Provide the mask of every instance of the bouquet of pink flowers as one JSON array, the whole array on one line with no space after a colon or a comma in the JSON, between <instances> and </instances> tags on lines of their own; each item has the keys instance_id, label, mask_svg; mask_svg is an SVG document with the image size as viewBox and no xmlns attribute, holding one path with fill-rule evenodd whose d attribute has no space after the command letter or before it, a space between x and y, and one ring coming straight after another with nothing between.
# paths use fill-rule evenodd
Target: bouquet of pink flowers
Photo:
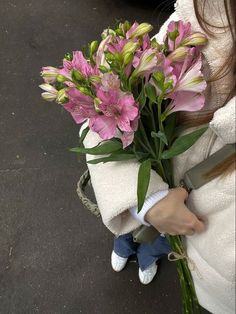
<instances>
[{"instance_id":1,"label":"bouquet of pink flowers","mask_svg":"<svg viewBox=\"0 0 236 314\"><path fill-rule=\"evenodd\" d=\"M202 72L201 48L207 43L207 38L201 33L192 33L190 23L170 21L163 43L158 43L155 38L151 39L149 33L152 29L152 25L145 23L140 24L136 22L132 25L126 21L118 24L114 29L104 29L101 42L95 41L88 45L88 52L76 51L65 55L62 67L56 68L49 66L43 68L41 74L45 83L39 86L44 90L42 97L48 101L55 101L63 106L70 113L78 125L88 120L88 125L82 133L79 146L71 151L100 156L96 159L90 160L90 164L135 159L140 162L137 191L138 211L142 208L146 195L150 179L150 172L153 168L169 185L173 186L171 159L191 147L207 129L202 128L183 136L179 136L176 125L176 111L198 111L203 108L205 99L203 95L206 85ZM190 271L186 259L177 260L177 266L181 284L184 313L196 313L198 309L198 303ZM102 142L96 147L85 149L83 141L89 130L98 133ZM173 251L183 256L184 250L180 236L168 236Z\"/></svg>"}]
</instances>

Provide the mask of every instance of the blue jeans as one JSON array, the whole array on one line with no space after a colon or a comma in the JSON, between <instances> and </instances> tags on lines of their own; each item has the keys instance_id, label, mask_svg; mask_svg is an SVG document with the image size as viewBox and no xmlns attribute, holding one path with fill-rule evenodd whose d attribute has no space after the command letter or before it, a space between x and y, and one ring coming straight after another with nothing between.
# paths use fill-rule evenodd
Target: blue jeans
<instances>
[{"instance_id":1,"label":"blue jeans","mask_svg":"<svg viewBox=\"0 0 236 314\"><path fill-rule=\"evenodd\" d=\"M171 252L171 248L165 236L158 236L153 243L147 243L139 244L134 242L132 234L128 233L129 234L122 235L118 237L115 237L114 242L114 250L116 254L122 257L127 258L132 255L136 254L138 259L139 266L143 272L147 268L152 264L162 257L167 255Z\"/></svg>"}]
</instances>

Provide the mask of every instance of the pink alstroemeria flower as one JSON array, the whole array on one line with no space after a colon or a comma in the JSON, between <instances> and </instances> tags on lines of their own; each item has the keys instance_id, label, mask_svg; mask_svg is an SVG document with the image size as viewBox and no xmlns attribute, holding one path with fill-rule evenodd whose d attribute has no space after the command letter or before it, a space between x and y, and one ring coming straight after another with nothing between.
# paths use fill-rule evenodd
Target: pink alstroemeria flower
<instances>
[{"instance_id":1,"label":"pink alstroemeria flower","mask_svg":"<svg viewBox=\"0 0 236 314\"><path fill-rule=\"evenodd\" d=\"M60 70L54 67L50 66L45 66L47 67L43 67L41 72L41 76L43 77L45 83L51 84L56 82L56 79L58 75Z\"/></svg>"},{"instance_id":2,"label":"pink alstroemeria flower","mask_svg":"<svg viewBox=\"0 0 236 314\"><path fill-rule=\"evenodd\" d=\"M196 93L200 93L204 91L205 90L207 85L205 80L204 79L203 74L201 71L202 64L201 55L199 55L198 59L194 61L190 68L187 69L186 68L186 64L184 63L188 62L188 60L184 61L182 69L176 85L174 90L175 92L180 91L191 91Z\"/></svg>"},{"instance_id":3,"label":"pink alstroemeria flower","mask_svg":"<svg viewBox=\"0 0 236 314\"><path fill-rule=\"evenodd\" d=\"M148 75L155 70L157 65L157 61L156 50L150 48L141 53L141 55L138 60L136 55L136 58L134 58L133 64L135 68L134 72L132 74L133 77L143 76L147 76Z\"/></svg>"},{"instance_id":4,"label":"pink alstroemeria flower","mask_svg":"<svg viewBox=\"0 0 236 314\"><path fill-rule=\"evenodd\" d=\"M194 93L190 91L181 91L183 92L179 92L175 93L173 101L170 103L166 110L166 111L168 115L173 112L182 111L187 111L192 112L201 110L204 106L205 102L205 96L199 93Z\"/></svg>"},{"instance_id":5,"label":"pink alstroemeria flower","mask_svg":"<svg viewBox=\"0 0 236 314\"><path fill-rule=\"evenodd\" d=\"M186 51L185 49L186 55L183 61L182 62L174 61L173 63L170 56L173 54L168 55L167 59L168 58L171 62L171 66L173 67L173 74L177 77L175 78L180 79L185 72L190 68L195 61L196 60L198 59L200 55L200 51L198 48L194 47L190 48L186 48L188 49Z\"/></svg>"},{"instance_id":6,"label":"pink alstroemeria flower","mask_svg":"<svg viewBox=\"0 0 236 314\"><path fill-rule=\"evenodd\" d=\"M135 21L128 31L126 33L126 38L129 39L130 39L132 35L139 25L139 23Z\"/></svg>"},{"instance_id":7,"label":"pink alstroemeria flower","mask_svg":"<svg viewBox=\"0 0 236 314\"><path fill-rule=\"evenodd\" d=\"M141 37L145 35L150 32L153 28L151 24L145 23L138 24L136 21L127 32L126 35L127 40L128 39L131 39Z\"/></svg>"},{"instance_id":8,"label":"pink alstroemeria flower","mask_svg":"<svg viewBox=\"0 0 236 314\"><path fill-rule=\"evenodd\" d=\"M160 72L163 74L164 78L164 84L170 82L172 83L172 86L169 88L165 90L165 94L167 94L173 90L176 84L177 80L176 75L173 73L174 69L171 65L171 61L162 53L158 53L157 58L158 62L157 63L156 72ZM156 84L153 79L152 77L149 82L155 87L157 96L161 94L163 92Z\"/></svg>"},{"instance_id":9,"label":"pink alstroemeria flower","mask_svg":"<svg viewBox=\"0 0 236 314\"><path fill-rule=\"evenodd\" d=\"M102 139L106 140L115 137L117 129L117 127L124 132L133 132L133 127L132 129L131 122L139 115L138 107L132 95L131 94L123 93L117 90L110 90L106 92L101 89L97 90L97 96L100 100L99 109L103 114L101 114L90 120L90 127L93 131L98 133Z\"/></svg>"},{"instance_id":10,"label":"pink alstroemeria flower","mask_svg":"<svg viewBox=\"0 0 236 314\"><path fill-rule=\"evenodd\" d=\"M202 64L201 57L198 50L195 50L195 48L191 48L190 53L179 68L174 65L173 73L176 73L177 78L177 82L173 90L168 96L173 100L170 104L167 109L167 113L169 114L176 111L198 111L202 109L204 105L205 101L205 97L201 94L206 88L207 85L205 80L201 71Z\"/></svg>"},{"instance_id":11,"label":"pink alstroemeria flower","mask_svg":"<svg viewBox=\"0 0 236 314\"><path fill-rule=\"evenodd\" d=\"M63 67L59 70L59 74L63 76L67 79L68 79L68 82L64 82L69 86L71 85L69 84L71 83L67 84L69 82L73 83L70 81L72 80L71 73L72 68L73 70L72 62L65 59L63 61Z\"/></svg>"},{"instance_id":12,"label":"pink alstroemeria flower","mask_svg":"<svg viewBox=\"0 0 236 314\"><path fill-rule=\"evenodd\" d=\"M76 88L72 88L67 91L67 95L69 99L69 102L62 106L69 112L70 112L73 118L77 124L79 124L90 118L94 117L99 114L96 112L93 99L89 96L83 94L78 90Z\"/></svg>"},{"instance_id":13,"label":"pink alstroemeria flower","mask_svg":"<svg viewBox=\"0 0 236 314\"><path fill-rule=\"evenodd\" d=\"M184 22L180 20L181 21L171 21L168 25L167 31L169 32L167 33L168 39L168 43L169 51L172 51L176 49L180 45L183 40L189 36L190 36L191 32L191 25L189 22L185 23ZM172 36L176 37L175 40L172 40L171 38Z\"/></svg>"},{"instance_id":14,"label":"pink alstroemeria flower","mask_svg":"<svg viewBox=\"0 0 236 314\"><path fill-rule=\"evenodd\" d=\"M120 88L120 80L118 76L112 73L104 73L101 80L101 87L104 91L115 90L119 90Z\"/></svg>"},{"instance_id":15,"label":"pink alstroemeria flower","mask_svg":"<svg viewBox=\"0 0 236 314\"><path fill-rule=\"evenodd\" d=\"M130 123L133 130L132 132L123 132L122 137L121 135L121 139L123 146L123 148L125 148L131 144L133 142L134 138L135 130L136 132L138 128L138 124L139 116L132 121Z\"/></svg>"},{"instance_id":16,"label":"pink alstroemeria flower","mask_svg":"<svg viewBox=\"0 0 236 314\"><path fill-rule=\"evenodd\" d=\"M106 61L105 56L105 52L106 52L108 48L108 44L112 42L112 35L107 35L101 42L99 45L95 58L95 60L97 67L101 66L107 66L105 67L109 68L109 64Z\"/></svg>"},{"instance_id":17,"label":"pink alstroemeria flower","mask_svg":"<svg viewBox=\"0 0 236 314\"><path fill-rule=\"evenodd\" d=\"M143 38L142 49L145 50L151 48L151 42L150 37L147 33Z\"/></svg>"},{"instance_id":18,"label":"pink alstroemeria flower","mask_svg":"<svg viewBox=\"0 0 236 314\"><path fill-rule=\"evenodd\" d=\"M45 83L38 86L40 87L40 88L44 90L44 91L41 95L44 100L52 102L50 101L52 101L56 100L58 93L57 89L53 86L49 84Z\"/></svg>"},{"instance_id":19,"label":"pink alstroemeria flower","mask_svg":"<svg viewBox=\"0 0 236 314\"><path fill-rule=\"evenodd\" d=\"M107 45L108 49L108 51L114 54L117 53L121 53L123 48L124 48L125 44L129 41L126 39L118 39L116 42L110 43Z\"/></svg>"},{"instance_id":20,"label":"pink alstroemeria flower","mask_svg":"<svg viewBox=\"0 0 236 314\"><path fill-rule=\"evenodd\" d=\"M84 57L81 51L74 51L73 54L73 60L71 61L72 67L73 68L79 71L86 78L92 75L97 75L99 74L97 68L95 67L93 68Z\"/></svg>"}]
</instances>

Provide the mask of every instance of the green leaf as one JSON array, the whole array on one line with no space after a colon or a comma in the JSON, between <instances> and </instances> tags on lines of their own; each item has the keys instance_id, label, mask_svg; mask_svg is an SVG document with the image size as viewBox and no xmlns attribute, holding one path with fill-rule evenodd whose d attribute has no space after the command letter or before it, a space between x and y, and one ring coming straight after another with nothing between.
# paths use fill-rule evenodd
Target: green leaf
<instances>
[{"instance_id":1,"label":"green leaf","mask_svg":"<svg viewBox=\"0 0 236 314\"><path fill-rule=\"evenodd\" d=\"M70 151L78 153L82 153L94 155L100 155L109 154L114 152L122 148L122 146L120 142L111 140L110 141L106 141L94 147L90 148L78 147L70 149Z\"/></svg>"},{"instance_id":2,"label":"green leaf","mask_svg":"<svg viewBox=\"0 0 236 314\"><path fill-rule=\"evenodd\" d=\"M82 132L81 136L80 137L80 144L83 144L83 142L86 136L89 131L89 126L87 126Z\"/></svg>"},{"instance_id":3,"label":"green leaf","mask_svg":"<svg viewBox=\"0 0 236 314\"><path fill-rule=\"evenodd\" d=\"M134 154L135 152L136 159L138 159L140 161L148 158L150 155L151 154L139 151L135 151Z\"/></svg>"},{"instance_id":4,"label":"green leaf","mask_svg":"<svg viewBox=\"0 0 236 314\"><path fill-rule=\"evenodd\" d=\"M170 149L163 152L161 156L162 159L169 159L180 154L184 152L192 146L201 136L208 128L209 127L206 127L199 129L186 135L184 135L176 139Z\"/></svg>"},{"instance_id":5,"label":"green leaf","mask_svg":"<svg viewBox=\"0 0 236 314\"><path fill-rule=\"evenodd\" d=\"M172 189L174 187L173 182L173 171L172 160L170 159L163 159L162 161L163 169L164 167L165 176L167 180L167 182Z\"/></svg>"},{"instance_id":6,"label":"green leaf","mask_svg":"<svg viewBox=\"0 0 236 314\"><path fill-rule=\"evenodd\" d=\"M142 110L142 109L146 103L146 96L144 90L145 89L142 89L139 95L137 100L141 107L140 110Z\"/></svg>"},{"instance_id":7,"label":"green leaf","mask_svg":"<svg viewBox=\"0 0 236 314\"><path fill-rule=\"evenodd\" d=\"M150 180L151 168L151 163L150 159L148 159L141 163L141 164L139 168L138 179L137 195L138 199L138 212L141 210L145 200L149 184Z\"/></svg>"},{"instance_id":8,"label":"green leaf","mask_svg":"<svg viewBox=\"0 0 236 314\"><path fill-rule=\"evenodd\" d=\"M154 86L149 83L145 85L145 92L147 97L154 103L158 102L157 101L157 96L156 91Z\"/></svg>"},{"instance_id":9,"label":"green leaf","mask_svg":"<svg viewBox=\"0 0 236 314\"><path fill-rule=\"evenodd\" d=\"M157 132L157 133L153 131L152 130L151 135L154 139L155 137L160 139L161 141L167 145L168 145L168 141L166 136L165 133L164 133L160 131Z\"/></svg>"},{"instance_id":10,"label":"green leaf","mask_svg":"<svg viewBox=\"0 0 236 314\"><path fill-rule=\"evenodd\" d=\"M176 113L173 113L169 115L166 120L165 125L165 134L167 139L170 145L172 143L174 134L175 134L176 118Z\"/></svg>"},{"instance_id":11,"label":"green leaf","mask_svg":"<svg viewBox=\"0 0 236 314\"><path fill-rule=\"evenodd\" d=\"M127 154L123 153L125 154L111 154L110 156L101 158L94 159L87 162L87 163L92 164L96 164L101 162L105 163L108 162L117 161L121 161L135 159L135 155L131 154Z\"/></svg>"}]
</instances>

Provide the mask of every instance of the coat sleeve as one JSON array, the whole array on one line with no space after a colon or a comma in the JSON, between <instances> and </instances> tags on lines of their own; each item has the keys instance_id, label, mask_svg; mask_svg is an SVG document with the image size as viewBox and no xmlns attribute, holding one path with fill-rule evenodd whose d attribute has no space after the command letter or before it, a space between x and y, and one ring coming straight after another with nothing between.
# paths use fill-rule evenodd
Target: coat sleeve
<instances>
[{"instance_id":1,"label":"coat sleeve","mask_svg":"<svg viewBox=\"0 0 236 314\"><path fill-rule=\"evenodd\" d=\"M225 106L219 109L215 112L212 120L209 125L213 132L222 139L225 144L231 144L236 142L236 126L235 128L236 122L235 114L236 102L236 96L234 96Z\"/></svg>"},{"instance_id":2,"label":"coat sleeve","mask_svg":"<svg viewBox=\"0 0 236 314\"><path fill-rule=\"evenodd\" d=\"M119 235L131 232L141 225L141 223L133 218L128 209L137 205L137 180L140 162L131 160L132 161L124 161L93 164L87 164L90 173L92 185L103 222L110 231L116 235ZM159 191L168 189L168 186L156 172L152 170L151 175L150 182L147 194L147 197ZM102 141L98 134L93 132L90 129L84 141L84 145L86 148L90 148ZM86 154L86 161L100 157L97 156ZM80 133L87 126L86 122L81 128Z\"/></svg>"}]
</instances>

